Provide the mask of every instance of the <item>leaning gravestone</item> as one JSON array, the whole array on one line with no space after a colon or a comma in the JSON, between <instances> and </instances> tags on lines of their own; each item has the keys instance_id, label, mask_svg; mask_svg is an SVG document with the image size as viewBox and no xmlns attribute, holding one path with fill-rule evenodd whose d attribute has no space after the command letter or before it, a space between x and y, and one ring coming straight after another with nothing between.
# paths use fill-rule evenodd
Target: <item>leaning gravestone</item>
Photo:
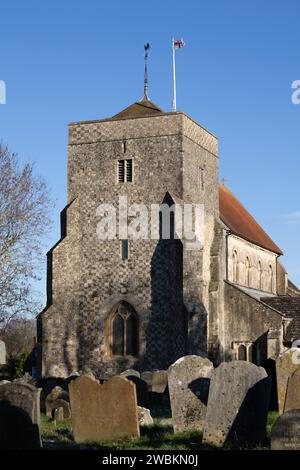
<instances>
[{"instance_id":1,"label":"leaning gravestone","mask_svg":"<svg viewBox=\"0 0 300 470\"><path fill-rule=\"evenodd\" d=\"M299 361L297 357L300 352L298 348L290 349L279 357L276 361L277 388L278 396L279 413L281 414L284 412L284 408L286 399L286 394L288 383L289 378L300 366Z\"/></svg>"},{"instance_id":2,"label":"leaning gravestone","mask_svg":"<svg viewBox=\"0 0 300 470\"><path fill-rule=\"evenodd\" d=\"M284 405L284 413L285 413L290 410L296 410L296 409L300 410L300 368L297 368L289 378L288 381L285 404Z\"/></svg>"},{"instance_id":3,"label":"leaning gravestone","mask_svg":"<svg viewBox=\"0 0 300 470\"><path fill-rule=\"evenodd\" d=\"M204 424L210 379L213 369L213 365L208 359L194 355L190 355L179 359L168 368L168 384L170 397L174 432L189 431L202 431Z\"/></svg>"},{"instance_id":4,"label":"leaning gravestone","mask_svg":"<svg viewBox=\"0 0 300 470\"><path fill-rule=\"evenodd\" d=\"M238 444L245 443L257 443L264 440L267 420L271 381L264 369L248 362L242 361L230 361L232 362L222 363L216 368L212 374L203 436L203 443L207 443L215 446L221 446L226 442L233 442Z\"/></svg>"},{"instance_id":5,"label":"leaning gravestone","mask_svg":"<svg viewBox=\"0 0 300 470\"><path fill-rule=\"evenodd\" d=\"M300 412L299 408L294 410L290 410L285 413L278 418L273 426L271 433L271 450L300 450Z\"/></svg>"},{"instance_id":6,"label":"leaning gravestone","mask_svg":"<svg viewBox=\"0 0 300 470\"><path fill-rule=\"evenodd\" d=\"M40 390L29 384L21 383L9 383L0 386L0 449L32 449L41 447L40 430L40 411L39 406Z\"/></svg>"},{"instance_id":7,"label":"leaning gravestone","mask_svg":"<svg viewBox=\"0 0 300 470\"><path fill-rule=\"evenodd\" d=\"M0 365L2 365L6 364L6 347L5 343L1 340L0 341Z\"/></svg>"},{"instance_id":8,"label":"leaning gravestone","mask_svg":"<svg viewBox=\"0 0 300 470\"><path fill-rule=\"evenodd\" d=\"M83 376L72 381L69 387L69 392L71 409L72 423L74 438L77 443L109 441L133 437L139 437L139 426L135 385L125 378L116 376L101 384L96 379L89 376Z\"/></svg>"}]
</instances>

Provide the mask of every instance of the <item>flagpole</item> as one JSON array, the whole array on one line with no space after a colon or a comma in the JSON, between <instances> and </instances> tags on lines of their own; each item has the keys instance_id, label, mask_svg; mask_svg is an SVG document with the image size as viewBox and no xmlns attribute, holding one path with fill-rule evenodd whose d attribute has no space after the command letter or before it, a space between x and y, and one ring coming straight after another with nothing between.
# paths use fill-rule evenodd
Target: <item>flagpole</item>
<instances>
[{"instance_id":1,"label":"flagpole","mask_svg":"<svg viewBox=\"0 0 300 470\"><path fill-rule=\"evenodd\" d=\"M173 112L176 112L176 72L175 55L174 38L172 40L172 48L173 66Z\"/></svg>"}]
</instances>

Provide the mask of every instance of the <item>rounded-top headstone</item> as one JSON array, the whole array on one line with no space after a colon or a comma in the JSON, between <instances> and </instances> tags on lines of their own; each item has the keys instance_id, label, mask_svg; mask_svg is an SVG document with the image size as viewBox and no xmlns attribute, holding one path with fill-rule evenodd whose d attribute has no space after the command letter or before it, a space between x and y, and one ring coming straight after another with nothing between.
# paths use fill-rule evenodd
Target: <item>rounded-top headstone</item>
<instances>
[{"instance_id":1,"label":"rounded-top headstone","mask_svg":"<svg viewBox=\"0 0 300 470\"><path fill-rule=\"evenodd\" d=\"M0 449L6 448L13 449L37 448L41 447L40 428L40 413L39 409L40 393L41 390L27 383L7 383L0 386Z\"/></svg>"},{"instance_id":2,"label":"rounded-top headstone","mask_svg":"<svg viewBox=\"0 0 300 470\"><path fill-rule=\"evenodd\" d=\"M273 426L271 433L271 450L300 450L300 410L298 409L296 410L290 410L285 413L279 417Z\"/></svg>"},{"instance_id":3,"label":"rounded-top headstone","mask_svg":"<svg viewBox=\"0 0 300 470\"><path fill-rule=\"evenodd\" d=\"M276 363L277 386L278 398L279 412L281 415L284 411L284 407L286 399L286 395L288 383L289 378L293 373L296 370L300 367L299 359L300 351L298 348L291 348L283 354L277 358Z\"/></svg>"},{"instance_id":4,"label":"rounded-top headstone","mask_svg":"<svg viewBox=\"0 0 300 470\"><path fill-rule=\"evenodd\" d=\"M284 412L286 412L290 410L293 410L300 409L300 368L297 368L289 378L287 387L286 398L284 408Z\"/></svg>"},{"instance_id":5,"label":"rounded-top headstone","mask_svg":"<svg viewBox=\"0 0 300 470\"><path fill-rule=\"evenodd\" d=\"M203 442L217 446L222 446L225 442L232 441L240 443L247 442L261 442L265 437L265 432L269 400L271 380L264 369L248 362L241 360L221 363L213 372L211 379L210 389L204 430L203 435Z\"/></svg>"},{"instance_id":6,"label":"rounded-top headstone","mask_svg":"<svg viewBox=\"0 0 300 470\"><path fill-rule=\"evenodd\" d=\"M194 355L189 355L179 359L168 368L168 384L171 404L173 428L175 432L188 431L203 431L209 389L210 379L213 369L213 364L206 358Z\"/></svg>"}]
</instances>

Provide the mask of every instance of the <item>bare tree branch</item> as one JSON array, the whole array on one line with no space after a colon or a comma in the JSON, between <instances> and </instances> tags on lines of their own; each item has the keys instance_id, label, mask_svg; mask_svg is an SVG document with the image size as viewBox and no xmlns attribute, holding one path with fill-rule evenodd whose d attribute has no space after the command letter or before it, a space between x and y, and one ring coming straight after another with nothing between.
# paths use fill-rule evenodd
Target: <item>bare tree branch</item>
<instances>
[{"instance_id":1,"label":"bare tree branch","mask_svg":"<svg viewBox=\"0 0 300 470\"><path fill-rule=\"evenodd\" d=\"M53 207L46 184L41 178L34 175L32 165L26 163L22 168L19 164L16 154L11 153L8 148L0 144L0 328L5 330L11 320L17 315L36 314L39 307L32 288L32 281L38 279L42 250L41 237L47 233L51 222L49 216L49 209Z\"/></svg>"}]
</instances>

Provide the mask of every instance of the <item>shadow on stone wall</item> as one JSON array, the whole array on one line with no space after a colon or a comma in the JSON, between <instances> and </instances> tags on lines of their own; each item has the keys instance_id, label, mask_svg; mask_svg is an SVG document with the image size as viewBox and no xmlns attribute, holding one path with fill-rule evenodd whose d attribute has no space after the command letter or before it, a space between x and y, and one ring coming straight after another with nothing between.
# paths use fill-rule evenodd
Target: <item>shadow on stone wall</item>
<instances>
[{"instance_id":1,"label":"shadow on stone wall","mask_svg":"<svg viewBox=\"0 0 300 470\"><path fill-rule=\"evenodd\" d=\"M163 224L164 219L161 212L159 224L160 238L155 248L151 261L151 302L145 335L145 346L144 367L150 369L167 369L175 360L184 355L186 351L187 333L187 320L186 313L183 302L183 248L181 240L176 237L175 232L175 221L174 212L170 211L169 223L170 225L169 230ZM174 203L172 197L167 193L162 204L167 204L170 208ZM166 239L164 234L169 232L171 239Z\"/></svg>"}]
</instances>

